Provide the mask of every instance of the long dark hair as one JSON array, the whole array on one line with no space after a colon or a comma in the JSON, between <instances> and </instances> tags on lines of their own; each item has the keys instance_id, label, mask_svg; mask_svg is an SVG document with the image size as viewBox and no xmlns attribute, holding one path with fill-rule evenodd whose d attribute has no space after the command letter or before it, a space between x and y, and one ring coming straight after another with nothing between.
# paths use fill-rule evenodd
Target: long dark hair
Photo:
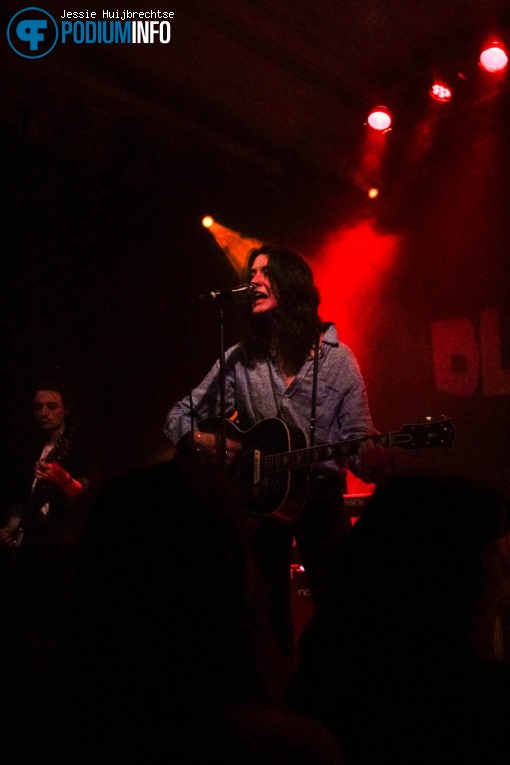
<instances>
[{"instance_id":1,"label":"long dark hair","mask_svg":"<svg viewBox=\"0 0 510 765\"><path fill-rule=\"evenodd\" d=\"M268 275L279 304L269 325L266 316L253 314L247 315L241 341L249 363L253 363L272 353L277 356L287 373L295 374L308 357L317 337L319 325L318 307L320 300L310 267L299 253L287 247L263 243L261 247L250 250L244 270L244 281L250 281L250 271L257 256L264 254L268 256Z\"/></svg>"}]
</instances>

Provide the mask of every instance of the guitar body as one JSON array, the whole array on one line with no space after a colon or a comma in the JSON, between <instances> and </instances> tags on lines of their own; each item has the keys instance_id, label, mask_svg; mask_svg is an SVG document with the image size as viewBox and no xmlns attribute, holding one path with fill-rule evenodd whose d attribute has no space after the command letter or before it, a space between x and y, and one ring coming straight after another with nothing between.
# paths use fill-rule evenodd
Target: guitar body
<instances>
[{"instance_id":1,"label":"guitar body","mask_svg":"<svg viewBox=\"0 0 510 765\"><path fill-rule=\"evenodd\" d=\"M307 499L309 467L269 474L262 473L257 481L257 462L269 456L306 448L306 437L300 429L290 427L280 419L268 418L256 424L248 430L243 432L230 421L226 421L226 437L241 444L241 453L232 469L230 475L237 487L242 510L253 515L262 517L273 515L285 521L292 521L297 517L303 508ZM220 437L221 421L220 417L212 417L198 423L197 429L205 433L212 433Z\"/></svg>"}]
</instances>

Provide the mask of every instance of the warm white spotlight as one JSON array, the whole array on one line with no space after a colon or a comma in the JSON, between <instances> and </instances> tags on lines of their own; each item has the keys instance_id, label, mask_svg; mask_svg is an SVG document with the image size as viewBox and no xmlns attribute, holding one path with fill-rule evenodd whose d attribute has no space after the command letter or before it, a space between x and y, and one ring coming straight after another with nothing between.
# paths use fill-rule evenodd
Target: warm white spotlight
<instances>
[{"instance_id":1,"label":"warm white spotlight","mask_svg":"<svg viewBox=\"0 0 510 765\"><path fill-rule=\"evenodd\" d=\"M375 199L379 194L379 189L375 187L371 187L368 191L368 197L371 199Z\"/></svg>"},{"instance_id":2,"label":"warm white spotlight","mask_svg":"<svg viewBox=\"0 0 510 765\"><path fill-rule=\"evenodd\" d=\"M451 89L444 85L438 82L434 82L429 91L430 96L435 100L442 103L446 103L452 100L452 93Z\"/></svg>"},{"instance_id":3,"label":"warm white spotlight","mask_svg":"<svg viewBox=\"0 0 510 765\"><path fill-rule=\"evenodd\" d=\"M376 106L370 113L368 117L368 123L372 128L376 130L383 131L389 129L391 122L391 117L386 107L382 106Z\"/></svg>"},{"instance_id":4,"label":"warm white spotlight","mask_svg":"<svg viewBox=\"0 0 510 765\"><path fill-rule=\"evenodd\" d=\"M508 63L508 57L501 43L497 42L493 42L480 54L479 64L484 70L490 73L502 72L506 67Z\"/></svg>"},{"instance_id":5,"label":"warm white spotlight","mask_svg":"<svg viewBox=\"0 0 510 765\"><path fill-rule=\"evenodd\" d=\"M213 225L214 221L212 217L210 216L205 216L202 220L202 225L207 228L209 228Z\"/></svg>"}]
</instances>

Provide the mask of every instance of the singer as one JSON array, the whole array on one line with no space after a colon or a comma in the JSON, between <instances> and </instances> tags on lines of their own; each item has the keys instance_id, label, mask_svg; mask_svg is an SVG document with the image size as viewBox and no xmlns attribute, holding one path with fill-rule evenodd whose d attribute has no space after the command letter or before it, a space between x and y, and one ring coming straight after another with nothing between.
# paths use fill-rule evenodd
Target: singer
<instances>
[{"instance_id":1,"label":"singer","mask_svg":"<svg viewBox=\"0 0 510 765\"><path fill-rule=\"evenodd\" d=\"M310 432L315 354L318 348L316 404L315 445L368 436L374 432L362 376L352 351L339 341L334 324L319 321L319 295L309 266L300 254L286 247L265 244L249 252L243 280L253 287L251 306L247 306L241 341L226 352L226 387L225 394L227 417L237 412L239 428L244 431L266 418L278 418L302 430L308 440ZM297 519L289 523L270 517L251 524L248 545L249 570L254 580L248 583L250 620L263 602L265 611L254 624L254 644L260 643L260 663L266 674L268 694L274 697L281 693L292 664L294 644L291 613L289 576L293 537L297 541L310 585L314 606L319 608L327 589L329 560L348 527L343 511L344 472L334 461L317 464L311 474L306 505ZM190 402L187 396L175 405L168 414L164 430L179 452L186 455L191 447L217 461L217 436L194 429L190 445L191 421ZM219 413L219 361L192 393L194 416L199 420ZM350 469L361 478L371 482L383 476L388 463L387 452L369 442L349 462ZM234 460L240 447L234 440L227 440L228 460ZM275 692L276 678L281 678L281 686Z\"/></svg>"}]
</instances>

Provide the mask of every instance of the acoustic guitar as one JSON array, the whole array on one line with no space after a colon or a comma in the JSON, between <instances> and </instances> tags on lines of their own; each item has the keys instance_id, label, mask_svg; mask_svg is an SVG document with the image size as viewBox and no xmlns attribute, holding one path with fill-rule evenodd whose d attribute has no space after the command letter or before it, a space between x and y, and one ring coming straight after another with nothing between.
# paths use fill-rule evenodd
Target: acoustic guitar
<instances>
[{"instance_id":1,"label":"acoustic guitar","mask_svg":"<svg viewBox=\"0 0 510 765\"><path fill-rule=\"evenodd\" d=\"M451 419L428 420L418 424L405 424L401 430L307 448L305 434L299 428L294 428L277 418L266 418L246 431L242 431L230 421L226 421L226 436L240 445L239 456L229 468L229 478L233 480L238 490L242 510L260 517L273 515L283 520L292 521L298 516L306 503L309 473L312 465L319 462L341 459L356 454L363 442L369 439L386 447L398 447L406 451L452 448L455 434ZM211 417L197 423L197 429L203 433L211 433L220 438L222 420L218 417Z\"/></svg>"}]
</instances>

